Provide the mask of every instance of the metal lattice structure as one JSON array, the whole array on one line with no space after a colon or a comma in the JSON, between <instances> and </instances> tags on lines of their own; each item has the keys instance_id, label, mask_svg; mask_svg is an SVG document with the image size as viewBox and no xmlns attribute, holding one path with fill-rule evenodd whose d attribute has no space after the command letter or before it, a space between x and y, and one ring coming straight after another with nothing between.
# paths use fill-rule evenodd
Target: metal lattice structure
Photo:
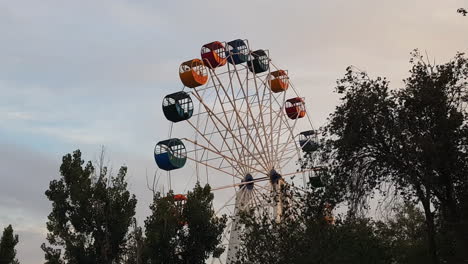
<instances>
[{"instance_id":1,"label":"metal lattice structure","mask_svg":"<svg viewBox=\"0 0 468 264\"><path fill-rule=\"evenodd\" d=\"M212 263L229 263L236 253L240 233L238 214L241 210L251 209L270 212L271 216L279 220L284 206L276 199L268 199L280 195L281 184L288 184L293 176L298 174L304 177L304 172L298 170L297 162L302 156L303 141L299 143L300 132L314 130L306 112L305 100L297 93L289 79L286 71L275 66L266 50L258 50L252 51L247 40L235 40L227 43L215 42L204 45L202 49L202 59L204 66L197 59L181 64L180 76L183 83L191 86L184 86L184 95L188 94L193 102L193 114L164 113L180 123L171 125L170 138L174 138L180 134L186 135L179 138L186 148L185 156L198 181L208 181L212 186L213 191L222 193L223 203L217 203L218 213L228 214L231 219L224 235L228 251L219 259L212 259ZM179 170L171 172L177 165L167 170L174 175L178 174ZM176 129L183 122L183 130ZM161 158L163 154L171 154L158 152ZM157 163L159 156L155 155ZM215 199L219 199L216 192Z\"/></svg>"}]
</instances>

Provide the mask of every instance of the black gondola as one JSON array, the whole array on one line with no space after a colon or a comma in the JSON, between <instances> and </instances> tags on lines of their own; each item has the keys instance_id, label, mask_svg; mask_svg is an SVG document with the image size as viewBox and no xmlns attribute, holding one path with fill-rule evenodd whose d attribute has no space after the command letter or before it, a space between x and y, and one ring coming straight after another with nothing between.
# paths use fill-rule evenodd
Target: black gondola
<instances>
[{"instance_id":1,"label":"black gondola","mask_svg":"<svg viewBox=\"0 0 468 264\"><path fill-rule=\"evenodd\" d=\"M182 92L178 92L171 94L167 95L163 100L162 106L165 117L169 120L173 122L178 122L189 119L193 113L193 103L190 95L185 92L181 91Z\"/></svg>"},{"instance_id":2,"label":"black gondola","mask_svg":"<svg viewBox=\"0 0 468 264\"><path fill-rule=\"evenodd\" d=\"M307 130L309 131L304 131L299 134L299 144L303 151L307 153L313 152L319 149L319 145L316 132L317 131L311 130Z\"/></svg>"},{"instance_id":3,"label":"black gondola","mask_svg":"<svg viewBox=\"0 0 468 264\"><path fill-rule=\"evenodd\" d=\"M268 71L269 67L269 59L267 53L263 50L257 50L251 53L253 59L249 60L247 63L250 71L257 74L263 72Z\"/></svg>"}]
</instances>

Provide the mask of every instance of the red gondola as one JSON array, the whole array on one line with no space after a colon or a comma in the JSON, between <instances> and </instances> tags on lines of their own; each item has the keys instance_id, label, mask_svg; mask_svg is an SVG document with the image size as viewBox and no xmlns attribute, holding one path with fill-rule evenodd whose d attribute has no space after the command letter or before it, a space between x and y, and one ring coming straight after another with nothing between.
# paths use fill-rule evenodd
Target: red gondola
<instances>
[{"instance_id":1,"label":"red gondola","mask_svg":"<svg viewBox=\"0 0 468 264\"><path fill-rule=\"evenodd\" d=\"M285 108L287 116L291 119L295 119L302 118L305 116L306 112L304 99L300 97L295 97L297 98L292 98L287 100L286 103Z\"/></svg>"},{"instance_id":2,"label":"red gondola","mask_svg":"<svg viewBox=\"0 0 468 264\"><path fill-rule=\"evenodd\" d=\"M227 61L226 56L226 51L225 47L222 43L218 41L214 41L214 42L209 43L202 46L201 52L201 56L203 61L206 66L212 69L218 67L225 65Z\"/></svg>"},{"instance_id":3,"label":"red gondola","mask_svg":"<svg viewBox=\"0 0 468 264\"><path fill-rule=\"evenodd\" d=\"M179 201L183 201L187 200L187 197L185 195L181 194L176 194L175 196L174 194L174 199L176 202Z\"/></svg>"}]
</instances>

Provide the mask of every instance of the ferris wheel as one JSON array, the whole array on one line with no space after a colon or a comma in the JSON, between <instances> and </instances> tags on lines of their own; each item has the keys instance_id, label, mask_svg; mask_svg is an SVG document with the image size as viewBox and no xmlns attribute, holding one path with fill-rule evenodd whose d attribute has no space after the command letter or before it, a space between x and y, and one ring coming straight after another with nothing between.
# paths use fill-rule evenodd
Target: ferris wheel
<instances>
[{"instance_id":1,"label":"ferris wheel","mask_svg":"<svg viewBox=\"0 0 468 264\"><path fill-rule=\"evenodd\" d=\"M229 214L230 219L224 235L227 251L222 259L213 259L213 263L229 263L236 255L239 242L239 212L246 209L271 212L271 217L280 221L284 206L279 199L267 199L279 196L282 185L289 184L302 176L302 182L305 186L305 176L307 172L298 168L297 162L304 154L318 150L317 135L307 114L305 99L298 94L288 76L288 71L277 67L273 63L267 50L252 50L247 40L236 39L227 43L216 41L203 45L201 49L201 59L196 58L182 63L179 69L180 80L184 86L182 90L165 96L161 107L166 118L172 122L168 138L157 143L154 150L155 161L160 169L168 172L169 182L172 177L187 177L194 174L197 181L210 183L215 194L217 213Z\"/></svg>"}]
</instances>

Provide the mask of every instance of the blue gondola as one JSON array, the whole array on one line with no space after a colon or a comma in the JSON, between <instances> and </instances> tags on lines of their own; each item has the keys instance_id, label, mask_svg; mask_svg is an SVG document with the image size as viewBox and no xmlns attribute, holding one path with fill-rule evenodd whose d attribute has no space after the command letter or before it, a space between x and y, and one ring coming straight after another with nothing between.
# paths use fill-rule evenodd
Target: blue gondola
<instances>
[{"instance_id":1,"label":"blue gondola","mask_svg":"<svg viewBox=\"0 0 468 264\"><path fill-rule=\"evenodd\" d=\"M269 67L269 59L267 53L263 50L257 50L253 52L252 51L252 55L253 59L249 60L247 63L250 71L257 74L263 72L268 71Z\"/></svg>"},{"instance_id":2,"label":"blue gondola","mask_svg":"<svg viewBox=\"0 0 468 264\"><path fill-rule=\"evenodd\" d=\"M227 47L226 56L228 58L228 62L235 65L243 63L248 61L249 56L249 52L247 44L243 40L239 39L237 39L227 43Z\"/></svg>"},{"instance_id":3,"label":"blue gondola","mask_svg":"<svg viewBox=\"0 0 468 264\"><path fill-rule=\"evenodd\" d=\"M181 168L185 165L187 157L186 154L186 150L185 146L181 140L176 138L172 138L167 140L161 141L156 144L154 151L154 157L157 164L159 168L168 171L176 169Z\"/></svg>"}]
</instances>

